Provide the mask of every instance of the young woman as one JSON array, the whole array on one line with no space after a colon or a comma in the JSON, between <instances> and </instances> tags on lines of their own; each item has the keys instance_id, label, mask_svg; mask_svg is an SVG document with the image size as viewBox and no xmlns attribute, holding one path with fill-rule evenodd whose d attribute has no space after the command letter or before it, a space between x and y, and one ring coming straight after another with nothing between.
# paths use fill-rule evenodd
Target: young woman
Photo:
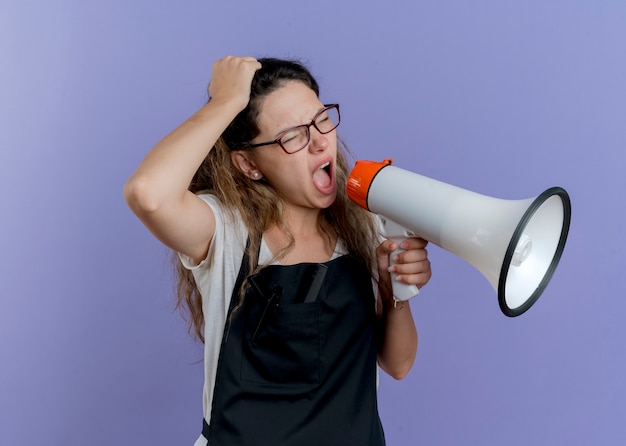
<instances>
[{"instance_id":1,"label":"young woman","mask_svg":"<svg viewBox=\"0 0 626 446\"><path fill-rule=\"evenodd\" d=\"M162 140L149 153L125 186L125 197L131 209L158 239L179 254L179 304L189 308L191 329L205 344L204 421L202 435L195 445L384 445L384 436L378 415L376 393L377 365L396 379L402 379L413 365L417 347L417 335L409 304L394 306L390 273L401 282L422 286L430 280L431 272L424 240L415 238L405 241L393 267L388 258L398 245L379 236L376 218L347 199L345 188L349 168L335 131L340 121L339 105L320 103L318 84L305 67L292 61L246 57L227 57L214 63L207 104Z\"/></svg>"}]
</instances>

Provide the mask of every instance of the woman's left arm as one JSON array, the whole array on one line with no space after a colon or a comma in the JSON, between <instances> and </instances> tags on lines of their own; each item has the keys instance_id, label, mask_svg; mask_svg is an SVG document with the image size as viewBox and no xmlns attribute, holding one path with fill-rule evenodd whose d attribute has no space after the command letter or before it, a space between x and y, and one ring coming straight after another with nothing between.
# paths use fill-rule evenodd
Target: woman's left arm
<instances>
[{"instance_id":1,"label":"woman's left arm","mask_svg":"<svg viewBox=\"0 0 626 446\"><path fill-rule=\"evenodd\" d=\"M394 265L390 266L389 255L398 248L398 244L389 240L383 242L376 250L379 276L379 298L382 305L382 312L380 319L378 362L380 367L391 376L396 379L401 379L405 377L413 366L417 350L418 340L417 332L411 311L409 301L399 302L394 307L394 302L391 281L396 280L406 284L415 285L419 288L423 287L431 278L431 270L426 247L427 241L420 238L409 238L403 242L400 247L406 251L394 255ZM391 277L392 272L395 278Z\"/></svg>"}]
</instances>

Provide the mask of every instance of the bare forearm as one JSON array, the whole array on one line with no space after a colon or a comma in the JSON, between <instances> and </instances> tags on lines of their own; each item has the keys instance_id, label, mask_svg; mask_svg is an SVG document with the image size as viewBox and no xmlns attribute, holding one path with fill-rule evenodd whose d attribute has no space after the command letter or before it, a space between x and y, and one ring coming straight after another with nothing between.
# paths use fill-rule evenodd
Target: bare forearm
<instances>
[{"instance_id":1,"label":"bare forearm","mask_svg":"<svg viewBox=\"0 0 626 446\"><path fill-rule=\"evenodd\" d=\"M404 251L394 255L394 264L390 266L389 257L400 245L388 239L380 244L377 250L377 258L379 278L378 286L379 298L383 308L380 325L379 363L382 369L397 379L403 379L412 367L416 356L418 341L418 337L410 306L410 301L400 302L394 306L392 281L396 280L408 285L414 285L420 288L427 284L431 276L431 270L426 249L427 241L419 238L408 238L402 242L400 246ZM393 280L391 274L395 275Z\"/></svg>"},{"instance_id":2,"label":"bare forearm","mask_svg":"<svg viewBox=\"0 0 626 446\"><path fill-rule=\"evenodd\" d=\"M224 130L240 110L239 106L235 103L211 101L159 142L148 154L128 181L127 188L132 190L134 186L144 188L144 194L137 194L144 201L143 205L148 208L158 207L160 203L175 200L181 200L188 188L194 174ZM146 196L145 190L149 191L149 196Z\"/></svg>"},{"instance_id":3,"label":"bare forearm","mask_svg":"<svg viewBox=\"0 0 626 446\"><path fill-rule=\"evenodd\" d=\"M380 321L381 325L380 334L381 338L378 359L380 367L388 374L396 379L401 379L405 377L412 367L416 356L418 341L418 337L417 332L409 303L409 301L399 304L394 309L392 301L384 305L383 313Z\"/></svg>"},{"instance_id":4,"label":"bare forearm","mask_svg":"<svg viewBox=\"0 0 626 446\"><path fill-rule=\"evenodd\" d=\"M229 124L249 104L251 84L254 74L260 67L260 63L252 57L227 57L214 62L209 91L210 101L192 116L165 137L151 150L124 186L124 195L128 205L150 231L168 247L197 261L205 257L215 230L216 221L211 207L188 189L195 173Z\"/></svg>"},{"instance_id":5,"label":"bare forearm","mask_svg":"<svg viewBox=\"0 0 626 446\"><path fill-rule=\"evenodd\" d=\"M256 59L249 57L235 57L229 56L214 63L209 89L210 101L191 117L168 135L152 149L127 183L125 192L130 205L142 213L150 213L160 208L164 202L175 207L182 206L190 182L194 174L220 136L237 114L247 106L250 96L251 81L260 64Z\"/></svg>"}]
</instances>

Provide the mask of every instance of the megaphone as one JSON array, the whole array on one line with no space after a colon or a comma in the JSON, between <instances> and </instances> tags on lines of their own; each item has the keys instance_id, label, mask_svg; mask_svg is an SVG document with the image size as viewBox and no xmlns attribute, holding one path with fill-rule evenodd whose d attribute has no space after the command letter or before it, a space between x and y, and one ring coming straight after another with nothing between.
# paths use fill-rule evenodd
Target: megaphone
<instances>
[{"instance_id":1,"label":"megaphone","mask_svg":"<svg viewBox=\"0 0 626 446\"><path fill-rule=\"evenodd\" d=\"M387 159L382 162L358 160L347 179L347 190L349 198L362 207L379 215L382 231L385 236L398 242L412 236L420 237L462 258L481 272L496 290L501 311L509 317L519 316L530 308L541 295L551 278L562 255L570 226L571 206L569 196L563 188L553 186L536 197L522 200L504 200L476 193L393 166L393 159ZM419 293L416 287L393 281L393 293L396 300L405 301Z\"/></svg>"}]
</instances>

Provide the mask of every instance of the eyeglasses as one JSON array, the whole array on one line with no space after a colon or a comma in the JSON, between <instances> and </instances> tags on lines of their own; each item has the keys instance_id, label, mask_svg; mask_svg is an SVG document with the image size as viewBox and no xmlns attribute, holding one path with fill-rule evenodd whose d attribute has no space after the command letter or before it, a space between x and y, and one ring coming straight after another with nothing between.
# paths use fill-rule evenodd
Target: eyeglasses
<instances>
[{"instance_id":1,"label":"eyeglasses","mask_svg":"<svg viewBox=\"0 0 626 446\"><path fill-rule=\"evenodd\" d=\"M268 145L277 144L288 154L293 154L305 148L310 143L310 126L315 127L318 132L322 134L327 134L337 128L340 122L339 104L325 104L323 109L317 113L310 123L293 127L281 132L275 140L266 142L251 144L247 144L241 147L241 149L246 149L259 147Z\"/></svg>"}]
</instances>

